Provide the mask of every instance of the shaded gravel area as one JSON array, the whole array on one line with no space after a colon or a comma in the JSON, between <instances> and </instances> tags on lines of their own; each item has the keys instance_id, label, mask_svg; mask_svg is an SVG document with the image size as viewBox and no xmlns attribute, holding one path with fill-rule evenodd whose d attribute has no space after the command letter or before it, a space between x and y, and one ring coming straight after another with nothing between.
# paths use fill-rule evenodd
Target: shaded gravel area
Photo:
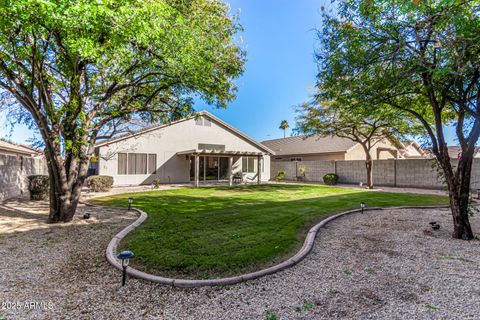
<instances>
[{"instance_id":1,"label":"shaded gravel area","mask_svg":"<svg viewBox=\"0 0 480 320\"><path fill-rule=\"evenodd\" d=\"M127 287L120 287L121 273L105 262L104 253L107 245L113 235L136 218L134 213L117 209L82 207L73 223L64 225L48 225L44 223L46 216L46 204L6 202L0 208L0 319L53 319L267 319L336 319L382 319L480 319L480 240L464 241L451 239L451 217L448 210L435 209L421 210L388 210L349 215L329 223L318 235L314 248L307 258L292 268L270 276L229 287L198 288L190 289L173 288L129 278ZM477 235L480 230L480 214L471 219ZM430 231L429 221L438 221L442 227L439 231ZM92 212L93 219L81 220L84 211ZM25 302L38 304L25 306Z\"/></svg>"}]
</instances>

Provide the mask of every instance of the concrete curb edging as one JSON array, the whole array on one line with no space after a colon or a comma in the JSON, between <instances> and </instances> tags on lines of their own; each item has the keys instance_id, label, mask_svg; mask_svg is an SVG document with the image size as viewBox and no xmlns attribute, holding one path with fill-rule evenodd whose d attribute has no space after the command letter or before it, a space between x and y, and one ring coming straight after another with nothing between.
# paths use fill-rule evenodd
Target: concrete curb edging
<instances>
[{"instance_id":1,"label":"concrete curb edging","mask_svg":"<svg viewBox=\"0 0 480 320\"><path fill-rule=\"evenodd\" d=\"M315 239L321 228L331 221L343 216L362 211L359 209L354 209L329 216L311 228L308 232L302 247L295 255L280 263L270 267L254 272L232 277L212 279L175 279L158 276L146 273L131 267L127 268L127 273L133 277L158 283L169 285L176 287L197 287L223 285L231 285L255 279L278 272L285 269L293 266L302 260L309 254L313 247ZM123 270L120 262L116 257L116 250L121 240L128 234L144 222L148 217L146 213L139 209L131 208L140 214L138 219L115 235L107 246L106 253L106 257L109 263L119 270ZM406 206L382 208L378 207L367 208L363 211L406 209L421 209L444 208L449 208L449 205L437 205L435 206Z\"/></svg>"}]
</instances>

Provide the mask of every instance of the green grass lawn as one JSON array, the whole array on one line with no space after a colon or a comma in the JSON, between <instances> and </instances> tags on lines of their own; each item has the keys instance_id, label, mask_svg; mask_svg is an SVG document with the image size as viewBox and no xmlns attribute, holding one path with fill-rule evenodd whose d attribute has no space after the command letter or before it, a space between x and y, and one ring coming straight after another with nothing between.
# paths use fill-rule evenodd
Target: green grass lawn
<instances>
[{"instance_id":1,"label":"green grass lawn","mask_svg":"<svg viewBox=\"0 0 480 320\"><path fill-rule=\"evenodd\" d=\"M360 201L365 201L369 207L383 206L447 204L447 198L439 196L361 191L317 185L271 184L228 187L188 188L117 195L90 200L95 204L115 206L127 206L128 197L134 198L134 206L146 211L149 217L144 224L128 235L121 244L122 248L128 248L137 255L132 264L140 269L162 275L189 278L201 278L227 276L256 270L274 264L294 253L303 243L305 232L313 225L331 214L359 207Z\"/></svg>"}]
</instances>

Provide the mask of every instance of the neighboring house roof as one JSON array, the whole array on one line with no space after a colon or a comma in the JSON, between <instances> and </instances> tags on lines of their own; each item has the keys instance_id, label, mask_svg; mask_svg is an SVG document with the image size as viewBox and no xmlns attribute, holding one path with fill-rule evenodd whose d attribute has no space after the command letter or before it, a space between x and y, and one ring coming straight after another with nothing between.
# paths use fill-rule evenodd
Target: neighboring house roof
<instances>
[{"instance_id":1,"label":"neighboring house roof","mask_svg":"<svg viewBox=\"0 0 480 320\"><path fill-rule=\"evenodd\" d=\"M264 145L254 140L244 133L206 111L201 111L196 114L190 117L188 117L172 122L165 124L161 124L152 126L138 131L102 141L96 144L95 147L99 147L114 143L133 137L153 131L170 126L174 125L181 122L195 118L198 116L203 116L209 118L218 124L224 127L228 130L247 141L256 146L260 149L270 154L275 154L272 150Z\"/></svg>"},{"instance_id":2,"label":"neighboring house roof","mask_svg":"<svg viewBox=\"0 0 480 320\"><path fill-rule=\"evenodd\" d=\"M462 152L462 148L459 146L448 146L448 151L450 158L454 158L456 159L460 156ZM480 151L477 149L476 149L474 154L474 158L479 158L480 156Z\"/></svg>"},{"instance_id":3,"label":"neighboring house roof","mask_svg":"<svg viewBox=\"0 0 480 320\"><path fill-rule=\"evenodd\" d=\"M450 146L446 147L448 148L449 157L451 158L458 159L461 154L462 150L460 146ZM434 158L435 156L431 148L425 150L426 155L430 158ZM480 152L479 148L476 148L474 154L474 158L480 158Z\"/></svg>"},{"instance_id":4,"label":"neighboring house roof","mask_svg":"<svg viewBox=\"0 0 480 320\"><path fill-rule=\"evenodd\" d=\"M15 153L31 156L43 154L41 152L37 150L30 147L18 144L11 143L4 140L0 139L0 155L2 152Z\"/></svg>"},{"instance_id":5,"label":"neighboring house roof","mask_svg":"<svg viewBox=\"0 0 480 320\"><path fill-rule=\"evenodd\" d=\"M337 153L341 152L345 153L358 144L358 143L346 138L342 138L335 136L328 136L313 135L309 136L296 136L278 139L262 141L262 144L274 151L276 155L310 154L329 153Z\"/></svg>"}]
</instances>

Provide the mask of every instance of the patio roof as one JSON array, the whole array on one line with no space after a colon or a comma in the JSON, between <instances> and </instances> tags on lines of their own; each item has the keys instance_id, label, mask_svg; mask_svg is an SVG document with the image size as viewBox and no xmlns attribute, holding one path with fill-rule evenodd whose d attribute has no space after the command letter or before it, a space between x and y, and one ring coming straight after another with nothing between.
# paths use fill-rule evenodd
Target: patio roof
<instances>
[{"instance_id":1,"label":"patio roof","mask_svg":"<svg viewBox=\"0 0 480 320\"><path fill-rule=\"evenodd\" d=\"M215 155L219 156L223 155L228 156L261 156L265 153L259 152L235 151L215 150L197 149L190 149L192 150L188 150L177 152L177 155L211 155L211 156Z\"/></svg>"}]
</instances>

